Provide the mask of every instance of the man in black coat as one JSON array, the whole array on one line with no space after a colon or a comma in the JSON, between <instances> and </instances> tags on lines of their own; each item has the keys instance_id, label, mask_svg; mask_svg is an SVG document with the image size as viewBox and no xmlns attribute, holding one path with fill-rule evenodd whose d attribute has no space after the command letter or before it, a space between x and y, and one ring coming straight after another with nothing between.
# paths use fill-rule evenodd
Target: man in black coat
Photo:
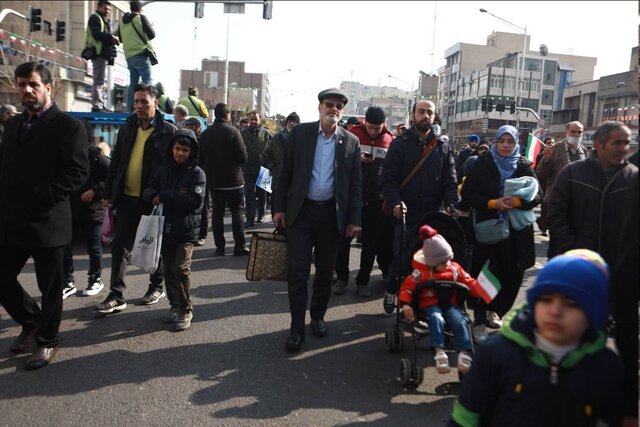
<instances>
[{"instance_id":1,"label":"man in black coat","mask_svg":"<svg viewBox=\"0 0 640 427\"><path fill-rule=\"evenodd\" d=\"M232 226L234 241L234 255L245 255L250 252L246 247L244 232L244 194L243 189L244 183L242 167L247 161L247 151L242 137L239 130L229 125L230 117L230 110L226 104L218 103L214 109L215 122L202 133L201 140L200 163L206 175L208 188L212 195L212 227L217 256L225 256L224 224L223 219L226 205L228 205L232 218Z\"/></svg>"},{"instance_id":2,"label":"man in black coat","mask_svg":"<svg viewBox=\"0 0 640 427\"><path fill-rule=\"evenodd\" d=\"M394 227L394 260L389 269L383 307L386 315L392 315L396 306L397 293L399 288L398 273L411 266L400 265L402 250L400 242L403 232L399 221L402 211L406 212L405 221L407 233L416 233L422 217L429 212L444 210L450 214L458 200L456 183L455 160L449 143L437 138L431 127L435 116L435 104L427 100L421 100L413 105L412 119L413 125L411 129L393 141L385 158L382 173L382 194L386 204L394 207L393 214L396 219ZM429 156L401 190L402 184L430 147L433 147ZM411 239L404 239L405 243Z\"/></svg>"},{"instance_id":3,"label":"man in black coat","mask_svg":"<svg viewBox=\"0 0 640 427\"><path fill-rule=\"evenodd\" d=\"M141 198L141 192L148 186L158 169L166 163L166 153L169 143L177 129L170 123L164 120L157 107L157 91L153 85L137 84L134 92L135 112L119 130L108 173L104 198L115 210L115 228L111 251L112 259L112 266L110 282L110 293L103 302L96 307L96 311L105 314L122 311L126 308L125 293L126 289L125 276L138 225L142 215L149 215L152 209L152 205ZM164 273L162 256L157 269L151 276L148 290L141 300L142 305L156 304L159 299L165 296L162 286Z\"/></svg>"},{"instance_id":4,"label":"man in black coat","mask_svg":"<svg viewBox=\"0 0 640 427\"><path fill-rule=\"evenodd\" d=\"M57 354L58 334L62 314L63 264L64 248L71 240L72 230L69 194L79 189L88 176L86 133L81 122L61 112L51 100L52 78L46 66L31 61L16 67L15 78L25 111L7 122L4 141L0 151L0 302L14 320L22 326L22 331L9 347L11 352L18 353L28 350L35 337L37 349L27 360L26 369L36 369L46 366ZM38 286L42 294L41 307L23 288L16 279L29 257L33 257Z\"/></svg>"},{"instance_id":5,"label":"man in black coat","mask_svg":"<svg viewBox=\"0 0 640 427\"><path fill-rule=\"evenodd\" d=\"M342 90L331 88L318 94L320 121L300 124L292 129L284 149L275 195L274 223L277 228L287 229L289 262L288 277L288 291L291 316L290 333L285 345L288 351L299 351L305 338L304 326L308 295L307 287L313 250L315 255L315 273L310 311L312 335L322 337L328 333L324 321L331 290L331 279L340 235L354 237L361 232L362 182L359 141L354 135L338 126L347 98Z\"/></svg>"}]
</instances>

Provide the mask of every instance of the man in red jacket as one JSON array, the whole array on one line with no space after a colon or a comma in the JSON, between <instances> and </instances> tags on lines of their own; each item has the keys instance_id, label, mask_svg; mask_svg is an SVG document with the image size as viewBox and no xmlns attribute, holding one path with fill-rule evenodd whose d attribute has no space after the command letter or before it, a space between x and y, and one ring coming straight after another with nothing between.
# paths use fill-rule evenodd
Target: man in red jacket
<instances>
[{"instance_id":1,"label":"man in red jacket","mask_svg":"<svg viewBox=\"0 0 640 427\"><path fill-rule=\"evenodd\" d=\"M359 138L361 149L361 155L363 207L362 213L363 221L362 248L359 273L356 277L357 295L364 297L370 297L370 291L367 286L376 256L378 264L385 278L392 258L392 242L393 236L390 218L383 216L382 208L381 174L385 156L390 144L395 137L386 125L386 117L382 108L374 106L368 109L365 116L365 123L354 126L350 131ZM351 239L343 237L338 250L335 266L338 280L332 289L334 294L344 294L348 285L349 273L349 255Z\"/></svg>"}]
</instances>

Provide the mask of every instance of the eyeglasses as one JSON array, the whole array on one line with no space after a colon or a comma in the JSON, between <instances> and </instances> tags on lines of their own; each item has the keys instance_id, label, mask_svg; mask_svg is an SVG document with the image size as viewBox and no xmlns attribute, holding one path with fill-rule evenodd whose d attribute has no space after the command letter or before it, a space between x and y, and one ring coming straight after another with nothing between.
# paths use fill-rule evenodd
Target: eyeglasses
<instances>
[{"instance_id":1,"label":"eyeglasses","mask_svg":"<svg viewBox=\"0 0 640 427\"><path fill-rule=\"evenodd\" d=\"M335 107L339 110L342 110L345 106L344 104L340 103L336 103L329 101L324 101L323 104L326 108L331 109Z\"/></svg>"}]
</instances>

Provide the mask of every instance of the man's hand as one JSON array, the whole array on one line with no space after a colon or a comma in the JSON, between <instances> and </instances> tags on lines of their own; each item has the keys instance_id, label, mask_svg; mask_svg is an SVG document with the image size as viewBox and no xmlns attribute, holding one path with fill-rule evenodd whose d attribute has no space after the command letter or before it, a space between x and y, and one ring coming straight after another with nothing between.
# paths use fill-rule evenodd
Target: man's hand
<instances>
[{"instance_id":1,"label":"man's hand","mask_svg":"<svg viewBox=\"0 0 640 427\"><path fill-rule=\"evenodd\" d=\"M366 164L371 163L376 159L371 155L367 155L367 153L363 153L365 152L361 153L361 162Z\"/></svg>"},{"instance_id":2,"label":"man's hand","mask_svg":"<svg viewBox=\"0 0 640 427\"><path fill-rule=\"evenodd\" d=\"M120 42L118 38L112 35L112 37L111 44L117 46L121 43Z\"/></svg>"},{"instance_id":3,"label":"man's hand","mask_svg":"<svg viewBox=\"0 0 640 427\"><path fill-rule=\"evenodd\" d=\"M103 199L102 202L103 207L107 208L107 207L111 206L110 199Z\"/></svg>"},{"instance_id":4,"label":"man's hand","mask_svg":"<svg viewBox=\"0 0 640 427\"><path fill-rule=\"evenodd\" d=\"M152 200L151 202L153 206L157 206L160 202L159 196L157 194Z\"/></svg>"},{"instance_id":5,"label":"man's hand","mask_svg":"<svg viewBox=\"0 0 640 427\"><path fill-rule=\"evenodd\" d=\"M350 224L347 226L346 233L346 237L351 238L358 237L361 233L362 229L361 227L357 225Z\"/></svg>"},{"instance_id":6,"label":"man's hand","mask_svg":"<svg viewBox=\"0 0 640 427\"><path fill-rule=\"evenodd\" d=\"M90 189L82 193L80 197L81 201L86 202L84 203L89 203L94 199L95 195L95 194L94 190Z\"/></svg>"},{"instance_id":7,"label":"man's hand","mask_svg":"<svg viewBox=\"0 0 640 427\"><path fill-rule=\"evenodd\" d=\"M277 212L273 217L273 222L274 224L277 229L284 229L286 228L285 221L285 213L283 212Z\"/></svg>"},{"instance_id":8,"label":"man's hand","mask_svg":"<svg viewBox=\"0 0 640 427\"><path fill-rule=\"evenodd\" d=\"M407 210L407 208L406 206L402 201L401 204L394 206L393 210L393 214L395 218L400 219L401 215L402 215L406 214Z\"/></svg>"}]
</instances>

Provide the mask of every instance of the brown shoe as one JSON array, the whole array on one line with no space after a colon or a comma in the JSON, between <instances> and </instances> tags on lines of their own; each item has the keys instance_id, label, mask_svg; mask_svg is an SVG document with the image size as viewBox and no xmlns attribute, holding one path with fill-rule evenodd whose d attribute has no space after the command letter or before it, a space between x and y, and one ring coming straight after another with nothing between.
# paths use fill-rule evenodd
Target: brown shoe
<instances>
[{"instance_id":1,"label":"brown shoe","mask_svg":"<svg viewBox=\"0 0 640 427\"><path fill-rule=\"evenodd\" d=\"M28 358L25 365L27 370L34 370L42 368L48 365L50 361L54 358L58 351L58 347L38 347L34 353Z\"/></svg>"},{"instance_id":2,"label":"brown shoe","mask_svg":"<svg viewBox=\"0 0 640 427\"><path fill-rule=\"evenodd\" d=\"M15 354L21 353L27 350L31 345L35 337L36 332L35 328L31 329L27 329L23 327L21 332L18 337L16 337L9 347L10 351Z\"/></svg>"}]
</instances>

